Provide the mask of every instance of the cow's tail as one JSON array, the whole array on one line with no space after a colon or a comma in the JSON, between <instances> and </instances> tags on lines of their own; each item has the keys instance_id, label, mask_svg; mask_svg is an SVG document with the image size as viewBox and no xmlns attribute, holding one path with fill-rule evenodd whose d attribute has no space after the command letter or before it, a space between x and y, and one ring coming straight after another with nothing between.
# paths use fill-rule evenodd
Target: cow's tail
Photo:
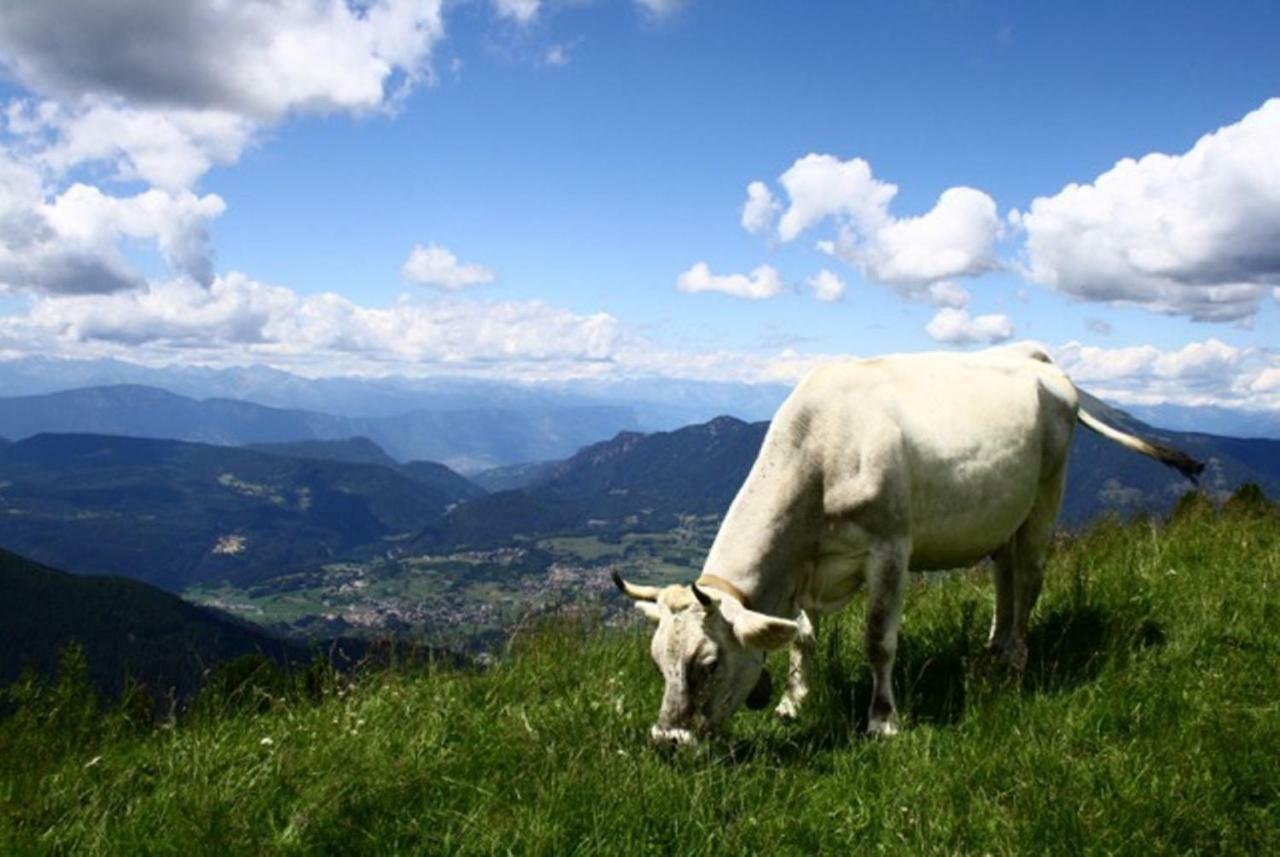
<instances>
[{"instance_id":1,"label":"cow's tail","mask_svg":"<svg viewBox=\"0 0 1280 857\"><path fill-rule=\"evenodd\" d=\"M1155 459L1181 473L1194 483L1198 485L1198 476L1204 469L1204 464L1194 459L1185 453L1164 444L1148 440L1126 433L1106 424L1083 408L1083 406L1078 409L1078 419L1085 427L1102 436L1127 448Z\"/></svg>"}]
</instances>

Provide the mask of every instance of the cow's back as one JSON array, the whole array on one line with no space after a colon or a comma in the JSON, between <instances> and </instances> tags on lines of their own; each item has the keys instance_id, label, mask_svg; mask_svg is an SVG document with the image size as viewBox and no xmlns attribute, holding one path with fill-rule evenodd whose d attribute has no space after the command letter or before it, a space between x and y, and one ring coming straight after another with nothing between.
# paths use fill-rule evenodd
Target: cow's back
<instances>
[{"instance_id":1,"label":"cow's back","mask_svg":"<svg viewBox=\"0 0 1280 857\"><path fill-rule=\"evenodd\" d=\"M857 550L856 535L863 527L858 515L876 514L872 527L898 527L912 540L912 568L947 568L969 563L989 554L1011 537L1036 501L1041 483L1064 465L1074 425L1077 399L1070 381L1037 350L1024 346L962 355L937 353L892 356L823 367L804 381L779 413L779 431L810 447L806 460L820 469L835 541L842 537L840 521L851 522L843 534L854 533L848 549Z\"/></svg>"}]
</instances>

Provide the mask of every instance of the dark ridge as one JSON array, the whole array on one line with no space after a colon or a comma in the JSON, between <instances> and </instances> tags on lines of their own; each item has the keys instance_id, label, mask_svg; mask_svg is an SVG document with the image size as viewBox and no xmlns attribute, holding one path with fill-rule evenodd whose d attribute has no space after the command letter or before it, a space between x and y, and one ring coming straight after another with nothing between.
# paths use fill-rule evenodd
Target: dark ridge
<instances>
[{"instance_id":1,"label":"dark ridge","mask_svg":"<svg viewBox=\"0 0 1280 857\"><path fill-rule=\"evenodd\" d=\"M162 696L172 688L182 697L196 690L205 672L217 663L248 654L261 654L280 664L304 660L305 650L227 615L189 603L173 595L134 580L117 577L80 576L53 569L0 548L0 642L5 654L0 660L0 685L9 685L27 668L51 676L63 649L74 640L83 645L94 687L111 696L119 692L127 679L137 680Z\"/></svg>"}]
</instances>

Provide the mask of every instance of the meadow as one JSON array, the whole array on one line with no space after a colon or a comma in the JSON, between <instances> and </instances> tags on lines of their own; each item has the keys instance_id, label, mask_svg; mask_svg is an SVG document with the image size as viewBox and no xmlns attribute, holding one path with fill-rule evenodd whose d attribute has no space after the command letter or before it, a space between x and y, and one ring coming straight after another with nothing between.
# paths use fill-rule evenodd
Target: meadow
<instances>
[{"instance_id":1,"label":"meadow","mask_svg":"<svg viewBox=\"0 0 1280 857\"><path fill-rule=\"evenodd\" d=\"M895 678L906 729L891 741L860 736L869 689L857 607L823 624L814 694L798 723L780 724L767 712L736 714L723 738L675 752L657 752L646 741L662 687L647 652L647 626L608 629L585 613L560 617L519 633L496 662L483 669L406 662L342 675L318 665L292 678L249 663L219 671L189 711L154 713L140 694L105 707L89 693L72 650L56 683L27 680L10 689L0 733L0 851L7 853L283 853L683 853L1277 853L1280 842L1280 513L1247 489L1218 510L1198 495L1187 495L1168 521L1105 522L1056 543L1033 624L1030 665L1017 681L989 667L981 655L993 597L987 571L980 568L912 584Z\"/></svg>"}]
</instances>

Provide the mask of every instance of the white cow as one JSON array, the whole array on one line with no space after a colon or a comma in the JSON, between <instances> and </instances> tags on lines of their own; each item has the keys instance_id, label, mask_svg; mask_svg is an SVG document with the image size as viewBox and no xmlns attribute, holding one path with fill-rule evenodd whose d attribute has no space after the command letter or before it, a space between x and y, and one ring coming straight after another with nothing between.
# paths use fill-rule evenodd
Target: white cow
<instances>
[{"instance_id":1,"label":"white cow","mask_svg":"<svg viewBox=\"0 0 1280 857\"><path fill-rule=\"evenodd\" d=\"M1184 454L1111 428L1080 407L1076 387L1040 347L1025 344L968 354L927 353L851 361L820 368L803 379L776 414L751 471L729 509L697 581L691 586L647 587L613 580L657 626L650 650L666 681L661 707L651 735L656 743L685 743L717 726L744 702L756 708L768 703L771 688L763 664L766 651L791 645L787 688L776 713L794 718L807 692L817 616L839 610L864 584L867 590L866 651L874 675L868 732L889 736L898 730L891 680L907 571L961 567L987 557L993 558L996 596L988 648L1017 671L1025 667L1027 621L1041 589L1044 558L1061 502L1069 448L1077 421L1109 439L1168 464L1193 479L1203 466Z\"/></svg>"}]
</instances>

